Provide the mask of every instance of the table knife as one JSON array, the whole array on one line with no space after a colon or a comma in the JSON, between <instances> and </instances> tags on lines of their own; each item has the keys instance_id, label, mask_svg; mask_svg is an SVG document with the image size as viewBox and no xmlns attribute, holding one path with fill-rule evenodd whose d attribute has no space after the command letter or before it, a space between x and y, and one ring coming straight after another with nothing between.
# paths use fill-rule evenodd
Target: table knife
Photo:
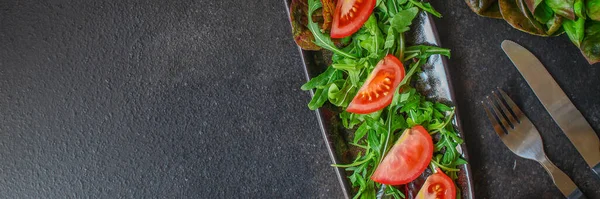
<instances>
[{"instance_id":1,"label":"table knife","mask_svg":"<svg viewBox=\"0 0 600 199\"><path fill-rule=\"evenodd\" d=\"M578 109L574 106L570 100L538 59L529 51L515 42L506 40L502 42L501 47L532 89L545 108L578 151L592 170L600 177L600 142L597 135Z\"/></svg>"}]
</instances>

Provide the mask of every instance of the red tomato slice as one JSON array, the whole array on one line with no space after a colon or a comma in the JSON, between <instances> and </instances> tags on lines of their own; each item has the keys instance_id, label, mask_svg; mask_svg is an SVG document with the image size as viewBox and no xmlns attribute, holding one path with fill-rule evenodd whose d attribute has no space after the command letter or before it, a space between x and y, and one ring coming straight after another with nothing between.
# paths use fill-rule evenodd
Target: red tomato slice
<instances>
[{"instance_id":1,"label":"red tomato slice","mask_svg":"<svg viewBox=\"0 0 600 199\"><path fill-rule=\"evenodd\" d=\"M385 107L391 103L393 98L393 93L401 82L405 75L405 71L402 63L393 55L388 55L380 61L359 90L349 105L346 111L354 113L363 114L371 113L379 110Z\"/></svg>"},{"instance_id":2,"label":"red tomato slice","mask_svg":"<svg viewBox=\"0 0 600 199\"><path fill-rule=\"evenodd\" d=\"M437 170L438 172L433 174L429 176L423 186L417 194L416 198L421 199L456 199L456 188L454 182L438 168Z\"/></svg>"},{"instance_id":3,"label":"red tomato slice","mask_svg":"<svg viewBox=\"0 0 600 199\"><path fill-rule=\"evenodd\" d=\"M423 126L414 126L413 128L405 130L394 146L390 150L376 169L374 173L371 177L373 181L389 185L398 185L405 184L414 180L424 171L431 160L433 153L433 145L432 138Z\"/></svg>"},{"instance_id":4,"label":"red tomato slice","mask_svg":"<svg viewBox=\"0 0 600 199\"><path fill-rule=\"evenodd\" d=\"M346 37L351 35L360 29L367 20L375 7L376 0L338 0L336 8L334 13L333 18L332 28L330 34L332 38L341 38Z\"/></svg>"}]
</instances>

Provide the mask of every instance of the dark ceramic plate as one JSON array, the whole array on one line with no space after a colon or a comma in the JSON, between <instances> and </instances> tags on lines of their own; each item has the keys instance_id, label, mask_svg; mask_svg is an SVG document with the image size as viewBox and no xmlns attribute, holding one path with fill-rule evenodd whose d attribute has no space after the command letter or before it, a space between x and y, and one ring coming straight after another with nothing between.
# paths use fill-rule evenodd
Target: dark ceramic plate
<instances>
[{"instance_id":1,"label":"dark ceramic plate","mask_svg":"<svg viewBox=\"0 0 600 199\"><path fill-rule=\"evenodd\" d=\"M429 59L427 64L423 66L423 72L416 74L419 78L414 86L422 93L430 99L436 101L455 106L455 101L449 74L448 65L445 57L438 55L434 55ZM348 164L354 159L348 152L349 146L345 140L349 140L353 132L347 130L343 127L337 113L326 105L316 111L319 123L321 127L328 151L332 160L333 164ZM432 19L430 15L422 12L413 23L411 30L407 36L407 40L414 44L423 44L440 46L439 38ZM306 75L308 79L315 77L325 70L331 60L327 52L321 51L307 51L299 49L303 60ZM463 199L474 199L470 165L461 165L458 176L457 185ZM336 173L344 194L345 198L352 198L354 191L347 179L345 170L336 167ZM461 137L464 137L460 124L458 108L456 108L456 116L453 122ZM463 143L459 148L464 158L468 161L466 147ZM286 5L289 15L289 5L292 0L285 0Z\"/></svg>"}]
</instances>

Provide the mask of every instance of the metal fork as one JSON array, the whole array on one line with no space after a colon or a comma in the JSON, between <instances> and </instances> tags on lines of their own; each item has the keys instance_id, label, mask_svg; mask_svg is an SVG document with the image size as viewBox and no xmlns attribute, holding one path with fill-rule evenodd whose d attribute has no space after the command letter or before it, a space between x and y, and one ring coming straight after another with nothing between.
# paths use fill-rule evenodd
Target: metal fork
<instances>
[{"instance_id":1,"label":"metal fork","mask_svg":"<svg viewBox=\"0 0 600 199\"><path fill-rule=\"evenodd\" d=\"M579 189L567 175L553 164L548 158L544 152L542 140L538 131L532 123L508 96L505 92L498 88L500 95L509 107L506 106L498 96L496 92L492 91L492 96L486 96L488 103L487 107L482 100L482 104L490 121L493 125L494 129L503 142L512 152L521 157L539 162L550 175L554 183L566 198L586 198Z\"/></svg>"}]
</instances>

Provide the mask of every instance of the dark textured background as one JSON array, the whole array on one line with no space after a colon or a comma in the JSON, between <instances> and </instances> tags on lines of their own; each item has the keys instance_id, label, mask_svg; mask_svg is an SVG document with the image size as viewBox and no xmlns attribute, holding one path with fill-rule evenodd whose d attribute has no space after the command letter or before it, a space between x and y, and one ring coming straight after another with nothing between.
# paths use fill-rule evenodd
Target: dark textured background
<instances>
[{"instance_id":1,"label":"dark textured background","mask_svg":"<svg viewBox=\"0 0 600 199\"><path fill-rule=\"evenodd\" d=\"M341 193L327 154L314 112L308 110L309 93L298 90L305 80L300 57L292 39L283 1L210 1L206 0L158 1L66 1L0 0L0 195L4 198L122 197L193 198L233 197L298 198L339 198ZM459 0L436 0L432 3L445 16L436 21L444 47L452 48L451 73L465 132L477 198L560 198L560 194L542 168L537 163L516 157L495 137L478 103L494 86L502 87L513 97L542 133L548 156L574 180L590 198L600 198L600 178L594 176L544 109L498 46L503 39L511 39L529 48L539 57L597 132L600 132L600 66L589 66L566 36L551 38L534 37L514 30L502 21L477 17Z\"/></svg>"}]
</instances>

